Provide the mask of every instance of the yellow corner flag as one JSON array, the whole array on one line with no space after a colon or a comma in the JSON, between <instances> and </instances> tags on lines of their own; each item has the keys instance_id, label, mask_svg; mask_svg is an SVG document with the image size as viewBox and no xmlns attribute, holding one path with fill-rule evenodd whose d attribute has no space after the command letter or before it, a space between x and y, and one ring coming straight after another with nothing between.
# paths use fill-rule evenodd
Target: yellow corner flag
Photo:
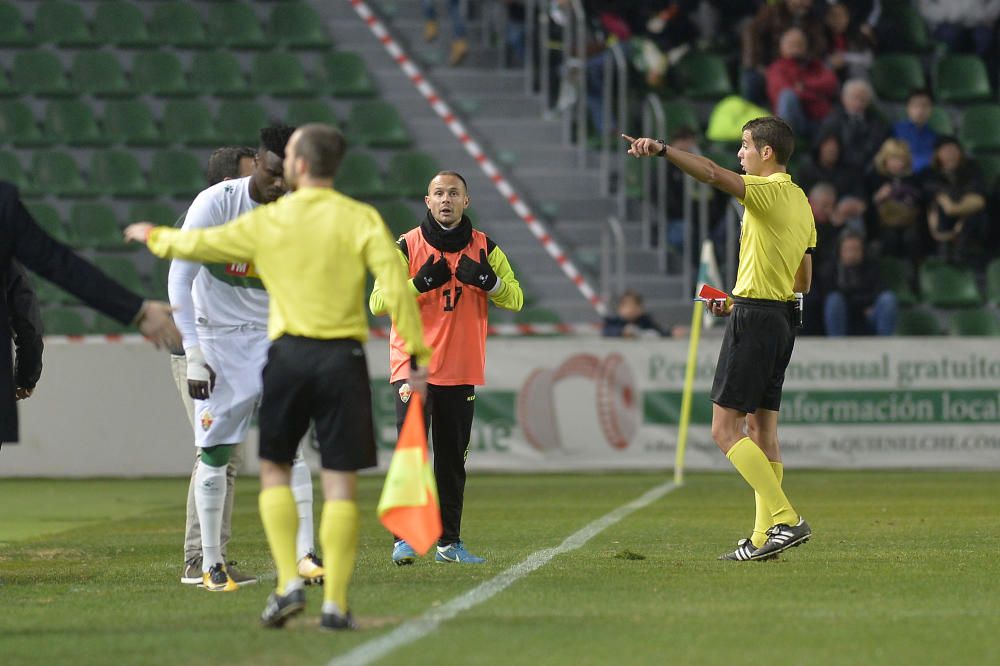
<instances>
[{"instance_id":1,"label":"yellow corner flag","mask_svg":"<svg viewBox=\"0 0 1000 666\"><path fill-rule=\"evenodd\" d=\"M397 537L403 539L422 556L440 537L442 530L437 491L434 476L428 460L427 441L422 401L419 393L413 393L409 407L387 475L377 510L378 516L385 527Z\"/></svg>"}]
</instances>

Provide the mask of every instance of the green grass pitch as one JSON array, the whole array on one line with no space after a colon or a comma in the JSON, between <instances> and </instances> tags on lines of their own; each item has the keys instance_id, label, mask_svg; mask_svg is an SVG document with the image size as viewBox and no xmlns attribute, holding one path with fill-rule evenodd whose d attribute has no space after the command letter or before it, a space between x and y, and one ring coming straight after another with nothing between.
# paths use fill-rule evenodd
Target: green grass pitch
<instances>
[{"instance_id":1,"label":"green grass pitch","mask_svg":"<svg viewBox=\"0 0 1000 666\"><path fill-rule=\"evenodd\" d=\"M784 664L1000 664L1000 474L981 472L801 472L791 469L785 488L815 529L814 540L771 563L723 563L714 559L747 532L752 520L752 493L735 474L691 474L684 486L606 530L578 550L560 556L496 596L384 659L382 663L431 664L732 664L765 661ZM363 519L360 556L350 598L364 630L350 634L326 634L316 627L322 591L310 588L308 613L283 631L264 631L255 624L272 580L228 594L214 594L179 584L186 480L0 481L0 661L4 666L97 664L318 666L494 576L538 550L558 545L565 537L665 480L662 474L495 476L470 476L464 536L471 550L490 558L485 567L438 565L426 559L401 570L389 563L390 539L373 514L382 479L366 476L359 485ZM230 554L247 572L270 572L270 562L256 507L256 480L240 479Z\"/></svg>"}]
</instances>

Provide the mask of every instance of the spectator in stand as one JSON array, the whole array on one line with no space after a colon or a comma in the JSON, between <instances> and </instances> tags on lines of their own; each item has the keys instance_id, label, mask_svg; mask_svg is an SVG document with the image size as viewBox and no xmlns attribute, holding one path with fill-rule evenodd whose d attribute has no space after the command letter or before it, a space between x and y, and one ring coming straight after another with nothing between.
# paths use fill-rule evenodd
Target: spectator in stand
<instances>
[{"instance_id":1,"label":"spectator in stand","mask_svg":"<svg viewBox=\"0 0 1000 666\"><path fill-rule=\"evenodd\" d=\"M868 24L852 21L852 12L845 2L837 2L828 7L825 17L829 50L827 61L840 80L856 77L866 77L871 66L873 57L872 52L874 41L872 37L873 32ZM861 30L865 26L869 27L867 31Z\"/></svg>"},{"instance_id":2,"label":"spectator in stand","mask_svg":"<svg viewBox=\"0 0 1000 666\"><path fill-rule=\"evenodd\" d=\"M527 16L525 4L520 0L503 0L504 7L506 14L506 25L505 42L508 53L508 65L515 68L523 66L526 53L526 20Z\"/></svg>"},{"instance_id":3,"label":"spectator in stand","mask_svg":"<svg viewBox=\"0 0 1000 666\"><path fill-rule=\"evenodd\" d=\"M811 138L822 119L829 114L839 88L839 82L835 74L821 59L808 57L808 44L806 35L799 27L792 27L783 33L780 40L780 57L768 65L766 77L768 94L774 113L788 122L797 135Z\"/></svg>"},{"instance_id":4,"label":"spectator in stand","mask_svg":"<svg viewBox=\"0 0 1000 666\"><path fill-rule=\"evenodd\" d=\"M947 45L949 51L970 51L976 53L992 67L994 58L993 54L994 28L1000 13L1000 0L919 0L918 4L919 12L929 25L933 37Z\"/></svg>"},{"instance_id":5,"label":"spectator in stand","mask_svg":"<svg viewBox=\"0 0 1000 666\"><path fill-rule=\"evenodd\" d=\"M684 207L685 175L679 168L668 162L667 169L667 203L666 207L668 220L667 239L670 246L679 252L683 252L684 232ZM670 145L677 149L697 154L702 154L698 145L698 134L691 128L684 125L673 130L669 138ZM693 243L692 251L697 251L697 243Z\"/></svg>"},{"instance_id":6,"label":"spectator in stand","mask_svg":"<svg viewBox=\"0 0 1000 666\"><path fill-rule=\"evenodd\" d=\"M823 335L822 307L826 288L823 279L825 272L824 267L835 259L836 240L842 231L842 226L835 223L834 217L837 195L835 187L830 182L819 182L808 188L808 198L813 214L816 227L816 248L813 254L813 281L809 292L805 294L803 308L803 325L800 331L801 335Z\"/></svg>"},{"instance_id":7,"label":"spectator in stand","mask_svg":"<svg viewBox=\"0 0 1000 666\"><path fill-rule=\"evenodd\" d=\"M982 252L987 230L985 186L980 172L975 163L967 158L958 140L949 136L941 136L937 142L931 168L925 179L925 196L928 225L932 239L937 242L939 253L951 261L960 262L982 259Z\"/></svg>"},{"instance_id":8,"label":"spectator in stand","mask_svg":"<svg viewBox=\"0 0 1000 666\"><path fill-rule=\"evenodd\" d=\"M676 326L669 332L660 327L652 318L645 309L642 295L630 290L625 292L619 297L616 315L605 317L601 334L605 337L620 337L627 338L684 336L687 332L686 327Z\"/></svg>"},{"instance_id":9,"label":"spectator in stand","mask_svg":"<svg viewBox=\"0 0 1000 666\"><path fill-rule=\"evenodd\" d=\"M847 230L841 236L838 249L838 259L824 279L829 289L825 298L823 310L826 334L831 337L840 337L848 335L868 335L889 336L895 332L898 304L895 294L883 287L879 265L865 256L864 236L852 230Z\"/></svg>"},{"instance_id":10,"label":"spectator in stand","mask_svg":"<svg viewBox=\"0 0 1000 666\"><path fill-rule=\"evenodd\" d=\"M626 15L634 33L641 36L641 53L646 66L647 83L652 87L658 87L662 84L669 66L678 61L690 50L692 44L699 36L699 30L692 19L699 6L698 0L637 0L629 4L632 10Z\"/></svg>"},{"instance_id":11,"label":"spectator in stand","mask_svg":"<svg viewBox=\"0 0 1000 666\"><path fill-rule=\"evenodd\" d=\"M919 174L926 170L930 165L938 135L928 124L933 110L933 100L930 92L925 89L916 89L909 94L906 104L906 111L907 119L899 121L893 125L892 132L893 136L907 142L912 158L913 173Z\"/></svg>"},{"instance_id":12,"label":"spectator in stand","mask_svg":"<svg viewBox=\"0 0 1000 666\"><path fill-rule=\"evenodd\" d=\"M469 46L466 37L466 27L459 0L447 0L447 7L452 26L452 41L449 58L449 64L455 66L461 63L467 55ZM424 40L430 42L436 40L439 34L439 29L436 0L422 0L422 9L425 17L424 32Z\"/></svg>"},{"instance_id":13,"label":"spectator in stand","mask_svg":"<svg viewBox=\"0 0 1000 666\"><path fill-rule=\"evenodd\" d=\"M762 6L754 18L746 27L741 36L742 45L741 66L741 90L744 97L763 107L767 102L765 79L767 66L779 57L779 42L781 35L791 27L799 27L806 35L809 47L808 58L825 58L827 46L823 21L813 10L813 0L780 0Z\"/></svg>"},{"instance_id":14,"label":"spectator in stand","mask_svg":"<svg viewBox=\"0 0 1000 666\"><path fill-rule=\"evenodd\" d=\"M842 158L845 165L850 168L862 173L869 167L875 154L889 134L887 125L872 103L874 93L869 83L862 79L851 79L844 83L841 94L841 104L825 119L818 134L823 137L832 132L838 136L844 149Z\"/></svg>"},{"instance_id":15,"label":"spectator in stand","mask_svg":"<svg viewBox=\"0 0 1000 666\"><path fill-rule=\"evenodd\" d=\"M846 165L843 158L844 151L838 133L827 133L819 139L809 159L804 160L796 176L796 181L807 194L818 182L829 182L838 193L857 196L863 195L864 189L862 173Z\"/></svg>"},{"instance_id":16,"label":"spectator in stand","mask_svg":"<svg viewBox=\"0 0 1000 666\"><path fill-rule=\"evenodd\" d=\"M875 170L869 181L870 203L869 226L872 238L877 239L881 255L906 258L916 263L921 255L923 219L923 195L919 180L913 175L912 160L909 148L905 141L898 139L887 139L873 161Z\"/></svg>"}]
</instances>

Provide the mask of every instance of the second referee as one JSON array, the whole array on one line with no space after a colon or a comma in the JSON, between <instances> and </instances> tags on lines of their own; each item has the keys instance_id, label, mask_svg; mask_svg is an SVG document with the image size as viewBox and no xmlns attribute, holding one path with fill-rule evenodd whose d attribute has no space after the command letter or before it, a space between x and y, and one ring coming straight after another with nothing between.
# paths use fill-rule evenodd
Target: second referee
<instances>
[{"instance_id":1,"label":"second referee","mask_svg":"<svg viewBox=\"0 0 1000 666\"><path fill-rule=\"evenodd\" d=\"M369 378L363 344L369 332L365 307L366 272L370 270L381 283L382 295L406 342L406 350L425 369L432 352L424 343L420 315L391 236L376 209L334 191L333 181L346 148L340 132L326 125L310 124L297 129L286 146L284 176L294 193L256 209L225 225L199 230L181 230L138 223L126 228L126 239L145 242L155 255L215 263L253 262L270 296L268 331L272 343L263 372L263 390L259 415L261 472L260 514L278 572L277 589L271 594L260 620L264 626L278 627L305 609L305 595L296 560L297 507L289 486L290 467L302 437L313 420L320 449L325 500L319 532L326 565L321 626L330 629L355 628L346 598L357 552L359 518L355 498L357 471L377 464ZM416 390L423 390L427 371L410 375Z\"/></svg>"}]
</instances>

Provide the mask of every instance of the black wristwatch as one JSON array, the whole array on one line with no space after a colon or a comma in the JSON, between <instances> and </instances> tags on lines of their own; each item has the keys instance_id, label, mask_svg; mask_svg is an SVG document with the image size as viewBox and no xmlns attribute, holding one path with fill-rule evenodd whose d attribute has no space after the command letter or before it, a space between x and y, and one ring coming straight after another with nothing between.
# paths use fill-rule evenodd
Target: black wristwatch
<instances>
[{"instance_id":1,"label":"black wristwatch","mask_svg":"<svg viewBox=\"0 0 1000 666\"><path fill-rule=\"evenodd\" d=\"M657 142L660 143L663 147L661 151L657 153L657 156L661 156L665 157L666 155L668 145L667 142L659 139L657 139Z\"/></svg>"}]
</instances>

